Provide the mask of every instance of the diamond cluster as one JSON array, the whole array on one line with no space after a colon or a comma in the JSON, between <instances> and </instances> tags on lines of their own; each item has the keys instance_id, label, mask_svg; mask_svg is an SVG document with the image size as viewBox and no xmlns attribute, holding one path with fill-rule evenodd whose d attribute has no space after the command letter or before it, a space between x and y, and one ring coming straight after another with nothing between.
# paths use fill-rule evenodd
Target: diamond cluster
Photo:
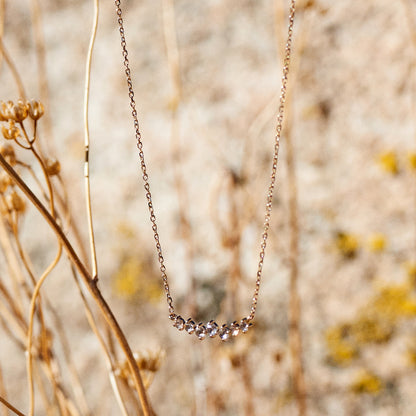
<instances>
[{"instance_id":1,"label":"diamond cluster","mask_svg":"<svg viewBox=\"0 0 416 416\"><path fill-rule=\"evenodd\" d=\"M208 338L213 338L218 335L221 340L224 341L236 336L240 333L246 333L253 324L247 318L243 318L239 323L235 321L229 325L224 324L220 327L213 319L206 324L201 323L197 324L190 318L186 321L179 315L171 313L170 318L173 322L173 326L181 331L183 330L190 334L194 334L201 340Z\"/></svg>"}]
</instances>

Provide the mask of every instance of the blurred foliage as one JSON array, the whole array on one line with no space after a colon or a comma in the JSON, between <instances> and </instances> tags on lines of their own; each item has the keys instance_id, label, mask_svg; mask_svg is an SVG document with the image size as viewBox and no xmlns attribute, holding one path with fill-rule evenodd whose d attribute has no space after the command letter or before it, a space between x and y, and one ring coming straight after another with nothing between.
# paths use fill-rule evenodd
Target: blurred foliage
<instances>
[{"instance_id":1,"label":"blurred foliage","mask_svg":"<svg viewBox=\"0 0 416 416\"><path fill-rule=\"evenodd\" d=\"M383 389L383 384L380 378L366 369L361 370L352 383L350 387L352 392L359 394L366 394L364 393L376 395Z\"/></svg>"},{"instance_id":2,"label":"blurred foliage","mask_svg":"<svg viewBox=\"0 0 416 416\"><path fill-rule=\"evenodd\" d=\"M328 358L329 362L335 365L345 366L350 364L359 354L361 348L368 344L374 343L379 344L388 342L394 334L396 327L400 320L416 316L416 299L412 291L412 287L406 283L399 285L387 285L381 288L358 313L355 319L350 322L344 322L328 329L326 333L326 341L328 352Z\"/></svg>"}]
</instances>

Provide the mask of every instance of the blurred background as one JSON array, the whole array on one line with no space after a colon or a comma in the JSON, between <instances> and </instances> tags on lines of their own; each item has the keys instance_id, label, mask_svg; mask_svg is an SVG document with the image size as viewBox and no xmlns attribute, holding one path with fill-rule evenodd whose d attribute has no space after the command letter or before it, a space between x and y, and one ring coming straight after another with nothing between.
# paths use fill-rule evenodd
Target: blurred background
<instances>
[{"instance_id":1,"label":"blurred background","mask_svg":"<svg viewBox=\"0 0 416 416\"><path fill-rule=\"evenodd\" d=\"M351 2L298 0L291 69L272 218L255 326L247 334L225 344L216 339L202 342L173 328L169 320L140 173L114 4L100 1L100 18L92 62L90 101L90 167L92 204L98 260L99 286L138 357L143 359L150 400L157 415L333 415L410 416L416 414L416 140L415 112L416 6L412 0ZM248 315L255 282L282 76L282 54L286 43L288 2L283 0L195 1L188 0L122 1L131 71L158 226L175 305L181 316L225 322ZM88 239L83 186L84 152L83 108L85 65L94 10L92 1L0 0L2 42L5 54L0 55L0 99L16 101L20 95L8 61L13 61L28 98L43 100L46 115L39 121L39 138L48 154L59 160L74 223L84 243ZM62 320L73 362L88 404L78 414L105 415L121 414L114 398L101 348L87 321L67 260L63 258L42 286L42 293ZM1 292L0 369L7 399L24 413L28 405L25 357L8 322L8 304ZM34 271L39 276L55 255L56 240L39 214L28 203L18 231ZM7 252L3 244L0 253L0 281L8 288ZM42 391L36 386L38 414L64 414L54 405L42 411ZM71 397L70 380L63 365L61 382ZM56 341L56 360L65 355L65 349ZM19 148L21 161L30 165L31 159ZM68 237L76 240L69 226ZM300 318L296 315L299 296Z\"/></svg>"}]
</instances>

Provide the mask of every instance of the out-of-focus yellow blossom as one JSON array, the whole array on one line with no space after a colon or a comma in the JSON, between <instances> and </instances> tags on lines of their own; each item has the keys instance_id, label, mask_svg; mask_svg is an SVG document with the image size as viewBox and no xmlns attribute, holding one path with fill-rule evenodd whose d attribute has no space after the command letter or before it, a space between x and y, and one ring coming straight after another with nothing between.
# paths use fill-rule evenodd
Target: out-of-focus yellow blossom
<instances>
[{"instance_id":1,"label":"out-of-focus yellow blossom","mask_svg":"<svg viewBox=\"0 0 416 416\"><path fill-rule=\"evenodd\" d=\"M378 160L381 167L385 172L392 174L397 174L399 173L399 169L398 158L395 151L389 151L387 152L382 153L378 156Z\"/></svg>"},{"instance_id":2,"label":"out-of-focus yellow blossom","mask_svg":"<svg viewBox=\"0 0 416 416\"><path fill-rule=\"evenodd\" d=\"M386 236L380 233L376 233L369 237L368 243L369 249L373 252L377 253L381 252L385 250L387 243L387 241Z\"/></svg>"},{"instance_id":3,"label":"out-of-focus yellow blossom","mask_svg":"<svg viewBox=\"0 0 416 416\"><path fill-rule=\"evenodd\" d=\"M376 395L383 389L383 384L379 377L372 373L367 370L361 370L359 374L358 373L351 385L351 391L357 394L369 394Z\"/></svg>"}]
</instances>

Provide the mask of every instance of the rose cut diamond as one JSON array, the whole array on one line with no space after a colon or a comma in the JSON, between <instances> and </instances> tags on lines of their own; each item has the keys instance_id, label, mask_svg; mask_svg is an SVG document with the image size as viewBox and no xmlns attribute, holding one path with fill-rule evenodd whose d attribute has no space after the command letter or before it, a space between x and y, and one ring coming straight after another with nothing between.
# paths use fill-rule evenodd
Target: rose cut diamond
<instances>
[{"instance_id":1,"label":"rose cut diamond","mask_svg":"<svg viewBox=\"0 0 416 416\"><path fill-rule=\"evenodd\" d=\"M212 338L216 336L218 332L218 327L217 323L212 320L208 322L206 326L208 336Z\"/></svg>"},{"instance_id":2,"label":"rose cut diamond","mask_svg":"<svg viewBox=\"0 0 416 416\"><path fill-rule=\"evenodd\" d=\"M231 325L230 331L231 329L231 335L233 336L237 336L239 334L240 330L240 326L235 320Z\"/></svg>"},{"instance_id":3,"label":"rose cut diamond","mask_svg":"<svg viewBox=\"0 0 416 416\"><path fill-rule=\"evenodd\" d=\"M246 333L248 330L252 325L252 323L250 322L248 322L247 318L243 318L240 323L241 332Z\"/></svg>"},{"instance_id":4,"label":"rose cut diamond","mask_svg":"<svg viewBox=\"0 0 416 416\"><path fill-rule=\"evenodd\" d=\"M190 334L192 334L195 330L195 326L196 328L195 322L190 318L189 318L186 323L185 326L185 330Z\"/></svg>"},{"instance_id":5,"label":"rose cut diamond","mask_svg":"<svg viewBox=\"0 0 416 416\"><path fill-rule=\"evenodd\" d=\"M201 340L205 339L206 335L206 327L201 323L200 323L196 326L195 331L195 333L197 337Z\"/></svg>"},{"instance_id":6,"label":"rose cut diamond","mask_svg":"<svg viewBox=\"0 0 416 416\"><path fill-rule=\"evenodd\" d=\"M174 322L174 326L180 331L184 329L185 323L184 319L182 317L178 315L175 320Z\"/></svg>"},{"instance_id":7,"label":"rose cut diamond","mask_svg":"<svg viewBox=\"0 0 416 416\"><path fill-rule=\"evenodd\" d=\"M229 327L228 326L224 324L219 331L219 335L222 341L225 341L229 339L230 335L231 332Z\"/></svg>"}]
</instances>

